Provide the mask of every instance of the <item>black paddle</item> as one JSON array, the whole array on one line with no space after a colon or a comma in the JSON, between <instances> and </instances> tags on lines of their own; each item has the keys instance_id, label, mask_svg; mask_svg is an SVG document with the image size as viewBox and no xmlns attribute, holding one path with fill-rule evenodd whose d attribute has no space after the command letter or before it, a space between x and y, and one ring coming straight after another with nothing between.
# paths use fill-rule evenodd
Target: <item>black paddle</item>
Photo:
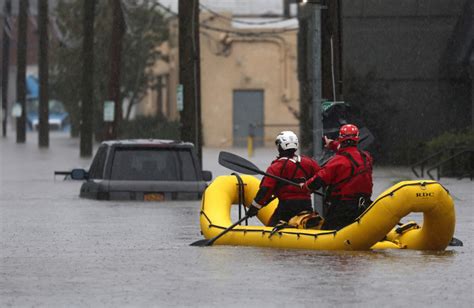
<instances>
[{"instance_id":1,"label":"black paddle","mask_svg":"<svg viewBox=\"0 0 474 308\"><path fill-rule=\"evenodd\" d=\"M251 162L241 157L236 155L229 152L221 151L219 154L218 162L223 166L240 173L252 175L259 174L269 177L293 186L300 187L298 183L267 173L261 170ZM324 196L322 193L316 191L312 193L318 194Z\"/></svg>"},{"instance_id":2,"label":"black paddle","mask_svg":"<svg viewBox=\"0 0 474 308\"><path fill-rule=\"evenodd\" d=\"M201 246L199 247L208 246L212 246L215 241L238 225L242 222L250 217L251 216L244 216L244 217L240 219L236 222L227 228L222 232L218 235L211 239L207 239L199 240L190 244L190 246Z\"/></svg>"},{"instance_id":3,"label":"black paddle","mask_svg":"<svg viewBox=\"0 0 474 308\"><path fill-rule=\"evenodd\" d=\"M463 242L460 240L454 237L453 237L448 245L449 246L463 246Z\"/></svg>"}]
</instances>

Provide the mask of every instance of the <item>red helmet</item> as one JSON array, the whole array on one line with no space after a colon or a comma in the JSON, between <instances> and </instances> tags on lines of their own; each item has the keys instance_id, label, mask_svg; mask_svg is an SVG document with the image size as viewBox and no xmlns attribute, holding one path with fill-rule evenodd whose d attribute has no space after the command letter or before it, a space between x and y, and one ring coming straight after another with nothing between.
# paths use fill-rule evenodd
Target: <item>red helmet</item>
<instances>
[{"instance_id":1,"label":"red helmet","mask_svg":"<svg viewBox=\"0 0 474 308\"><path fill-rule=\"evenodd\" d=\"M346 124L341 127L339 132L339 136L338 140L341 142L348 140L359 141L359 130L356 125L350 124Z\"/></svg>"}]
</instances>

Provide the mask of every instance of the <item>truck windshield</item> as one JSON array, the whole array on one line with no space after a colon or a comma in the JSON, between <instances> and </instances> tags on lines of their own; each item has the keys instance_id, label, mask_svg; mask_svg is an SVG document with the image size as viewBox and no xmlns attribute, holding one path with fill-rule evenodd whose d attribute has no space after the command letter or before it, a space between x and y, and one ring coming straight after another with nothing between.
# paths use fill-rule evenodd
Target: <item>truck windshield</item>
<instances>
[{"instance_id":1,"label":"truck windshield","mask_svg":"<svg viewBox=\"0 0 474 308\"><path fill-rule=\"evenodd\" d=\"M192 158L191 151L187 149L146 148L117 148L114 155L111 174L111 180L132 180L155 181L196 181L196 172Z\"/></svg>"}]
</instances>

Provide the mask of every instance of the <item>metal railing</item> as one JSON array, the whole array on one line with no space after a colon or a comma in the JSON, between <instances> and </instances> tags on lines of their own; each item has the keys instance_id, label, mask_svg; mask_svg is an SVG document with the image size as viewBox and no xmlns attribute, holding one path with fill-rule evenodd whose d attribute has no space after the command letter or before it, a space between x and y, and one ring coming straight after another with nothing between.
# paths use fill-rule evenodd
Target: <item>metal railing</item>
<instances>
[{"instance_id":1,"label":"metal railing","mask_svg":"<svg viewBox=\"0 0 474 308\"><path fill-rule=\"evenodd\" d=\"M436 169L437 171L437 180L439 180L441 176L441 167L445 164L449 163L453 164L457 158L461 156L470 154L469 161L469 167L467 171L469 173L461 173L459 177L462 178L465 176L469 175L470 180L472 181L474 176L474 149L470 148L465 148L452 155L447 158L440 161L436 164L428 169L427 170L427 175L433 180L435 179L431 172ZM451 167L451 174L456 174L454 164Z\"/></svg>"},{"instance_id":2,"label":"metal railing","mask_svg":"<svg viewBox=\"0 0 474 308\"><path fill-rule=\"evenodd\" d=\"M419 177L424 177L424 172L426 167L436 159L437 162L441 156L445 155L449 152L450 157L454 155L458 152L461 152L470 148L468 148L464 146L452 146L454 147L449 147L441 150L430 155L416 162L410 166L411 169L415 176L421 178ZM451 168L453 171L454 167L454 160L452 160L451 163ZM419 167L420 171L420 174L417 172L416 167Z\"/></svg>"}]
</instances>

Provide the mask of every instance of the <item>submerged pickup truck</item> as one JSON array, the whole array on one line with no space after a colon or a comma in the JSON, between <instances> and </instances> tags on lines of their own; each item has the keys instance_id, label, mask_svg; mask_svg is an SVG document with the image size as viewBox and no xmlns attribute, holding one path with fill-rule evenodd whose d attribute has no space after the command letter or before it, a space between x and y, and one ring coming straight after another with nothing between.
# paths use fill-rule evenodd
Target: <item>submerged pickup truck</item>
<instances>
[{"instance_id":1,"label":"submerged pickup truck","mask_svg":"<svg viewBox=\"0 0 474 308\"><path fill-rule=\"evenodd\" d=\"M192 143L171 140L151 139L133 139L131 140L118 140L102 142L97 151L88 171L81 169L73 169L70 173L70 177L75 180L84 180L80 190L80 197L101 200L138 200L151 201L174 200L193 200L200 199L208 183L212 178L212 173L201 169L199 161Z\"/></svg>"}]
</instances>

